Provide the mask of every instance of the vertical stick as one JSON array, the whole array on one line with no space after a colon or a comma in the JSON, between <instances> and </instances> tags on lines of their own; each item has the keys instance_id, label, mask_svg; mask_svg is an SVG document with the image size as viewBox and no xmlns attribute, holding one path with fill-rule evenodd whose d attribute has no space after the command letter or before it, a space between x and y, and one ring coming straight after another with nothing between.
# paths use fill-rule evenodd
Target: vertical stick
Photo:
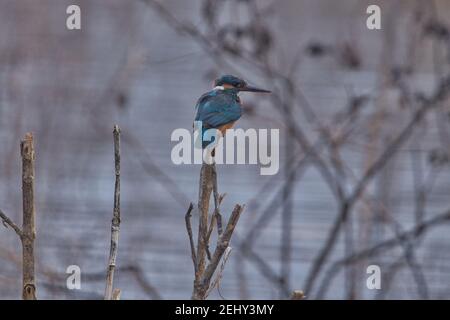
<instances>
[{"instance_id":1,"label":"vertical stick","mask_svg":"<svg viewBox=\"0 0 450 320\"><path fill-rule=\"evenodd\" d=\"M200 174L199 193L198 209L200 217L199 218L199 226L197 252L197 266L195 275L193 297L196 296L196 293L201 285L201 279L205 269L205 263L207 243L208 223L208 214L210 198L213 188L213 165L203 163Z\"/></svg>"},{"instance_id":2,"label":"vertical stick","mask_svg":"<svg viewBox=\"0 0 450 320\"><path fill-rule=\"evenodd\" d=\"M191 213L193 209L193 205L191 202L185 216L185 222L188 235L190 244L191 252L191 257L193 262L194 268L195 273L197 268L197 263L196 252L194 243L192 230L191 221L192 214Z\"/></svg>"},{"instance_id":3,"label":"vertical stick","mask_svg":"<svg viewBox=\"0 0 450 320\"><path fill-rule=\"evenodd\" d=\"M31 133L27 133L21 143L22 171L23 212L23 219L22 234L21 238L22 242L23 258L23 287L22 296L24 300L36 300L35 272L34 252L35 226L34 186L35 172L34 162L35 160L35 154L33 142L33 136Z\"/></svg>"},{"instance_id":4,"label":"vertical stick","mask_svg":"<svg viewBox=\"0 0 450 320\"><path fill-rule=\"evenodd\" d=\"M107 274L105 294L105 300L109 300L113 299L113 286L114 274L116 263L116 259L117 255L119 238L120 226L120 129L116 124L113 131L114 143L115 167L115 182L114 205L113 216L111 226L111 236L110 253Z\"/></svg>"},{"instance_id":5,"label":"vertical stick","mask_svg":"<svg viewBox=\"0 0 450 320\"><path fill-rule=\"evenodd\" d=\"M193 209L191 204L185 217L187 230L190 242L192 259L193 259L195 268L195 276L193 290L191 299L196 300L202 300L206 299L209 293L220 281L224 267L230 251L229 244L232 235L244 206L236 205L228 221L225 231L222 230L221 216L219 210L220 204L224 196L219 196L217 185L217 172L214 164L209 164L203 163L200 174L199 193L198 210L199 208L199 226L197 252L196 256L193 246L193 240L190 222L190 211ZM214 220L217 220L218 236L216 247L212 256L210 257L208 246L210 237L214 226ZM208 212L211 194L214 192L214 203L215 207L214 212L211 218L210 226L208 229ZM211 280L220 262L223 257L224 257L221 269L212 285ZM206 266L206 257L207 253L210 260Z\"/></svg>"}]
</instances>

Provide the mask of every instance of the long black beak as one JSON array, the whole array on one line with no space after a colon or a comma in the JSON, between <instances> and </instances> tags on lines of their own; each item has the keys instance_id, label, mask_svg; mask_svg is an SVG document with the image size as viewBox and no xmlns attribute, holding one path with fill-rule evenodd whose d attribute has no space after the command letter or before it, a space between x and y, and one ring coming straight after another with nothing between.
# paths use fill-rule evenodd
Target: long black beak
<instances>
[{"instance_id":1,"label":"long black beak","mask_svg":"<svg viewBox=\"0 0 450 320\"><path fill-rule=\"evenodd\" d=\"M271 93L271 91L263 89L257 88L258 87L248 86L248 85L240 89L240 91L254 92L267 93Z\"/></svg>"}]
</instances>

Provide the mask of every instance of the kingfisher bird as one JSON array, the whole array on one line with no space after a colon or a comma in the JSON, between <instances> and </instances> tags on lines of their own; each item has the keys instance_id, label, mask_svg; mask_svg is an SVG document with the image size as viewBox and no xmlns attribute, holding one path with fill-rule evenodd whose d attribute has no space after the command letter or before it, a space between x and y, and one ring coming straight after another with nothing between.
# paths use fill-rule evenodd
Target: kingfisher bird
<instances>
[{"instance_id":1,"label":"kingfisher bird","mask_svg":"<svg viewBox=\"0 0 450 320\"><path fill-rule=\"evenodd\" d=\"M208 129L214 128L219 130L224 137L226 130L232 128L235 123L242 115L242 104L238 94L244 91L251 92L270 93L271 91L251 86L245 81L233 75L224 75L214 81L214 88L200 97L196 105L196 112L195 121L202 121L202 132L200 136L202 137L202 148L205 148L214 141L207 141L203 139L204 132ZM214 149L211 154L214 156Z\"/></svg>"}]
</instances>

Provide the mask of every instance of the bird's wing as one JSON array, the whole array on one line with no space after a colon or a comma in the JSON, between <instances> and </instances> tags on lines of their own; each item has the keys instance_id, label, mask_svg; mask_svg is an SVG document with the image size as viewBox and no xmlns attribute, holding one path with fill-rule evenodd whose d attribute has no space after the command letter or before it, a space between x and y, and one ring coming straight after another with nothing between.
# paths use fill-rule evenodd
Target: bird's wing
<instances>
[{"instance_id":1,"label":"bird's wing","mask_svg":"<svg viewBox=\"0 0 450 320\"><path fill-rule=\"evenodd\" d=\"M201 96L196 106L197 112L195 120L203 122L203 126L208 127L217 128L225 124L238 120L241 116L241 109L236 99L230 95L218 93L212 93Z\"/></svg>"}]
</instances>

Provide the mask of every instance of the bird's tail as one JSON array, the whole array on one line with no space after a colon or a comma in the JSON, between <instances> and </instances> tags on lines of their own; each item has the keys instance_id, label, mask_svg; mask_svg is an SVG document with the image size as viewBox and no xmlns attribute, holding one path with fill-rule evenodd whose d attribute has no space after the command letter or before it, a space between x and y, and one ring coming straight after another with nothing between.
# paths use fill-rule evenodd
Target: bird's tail
<instances>
[{"instance_id":1,"label":"bird's tail","mask_svg":"<svg viewBox=\"0 0 450 320\"><path fill-rule=\"evenodd\" d=\"M205 130L203 130L202 134L199 134L196 139L194 144L194 148L202 148L202 150L208 148L213 148L211 152L211 156L214 157L215 157L215 148L210 144L213 144L214 140L214 137L212 141L208 141L203 139Z\"/></svg>"},{"instance_id":2,"label":"bird's tail","mask_svg":"<svg viewBox=\"0 0 450 320\"><path fill-rule=\"evenodd\" d=\"M211 129L208 127L201 127L203 126L198 127L194 126L194 131L197 130L199 131L199 134L198 134L194 143L194 147L196 148L200 148L204 149L215 142L215 137L205 137L205 135L208 129Z\"/></svg>"}]
</instances>

